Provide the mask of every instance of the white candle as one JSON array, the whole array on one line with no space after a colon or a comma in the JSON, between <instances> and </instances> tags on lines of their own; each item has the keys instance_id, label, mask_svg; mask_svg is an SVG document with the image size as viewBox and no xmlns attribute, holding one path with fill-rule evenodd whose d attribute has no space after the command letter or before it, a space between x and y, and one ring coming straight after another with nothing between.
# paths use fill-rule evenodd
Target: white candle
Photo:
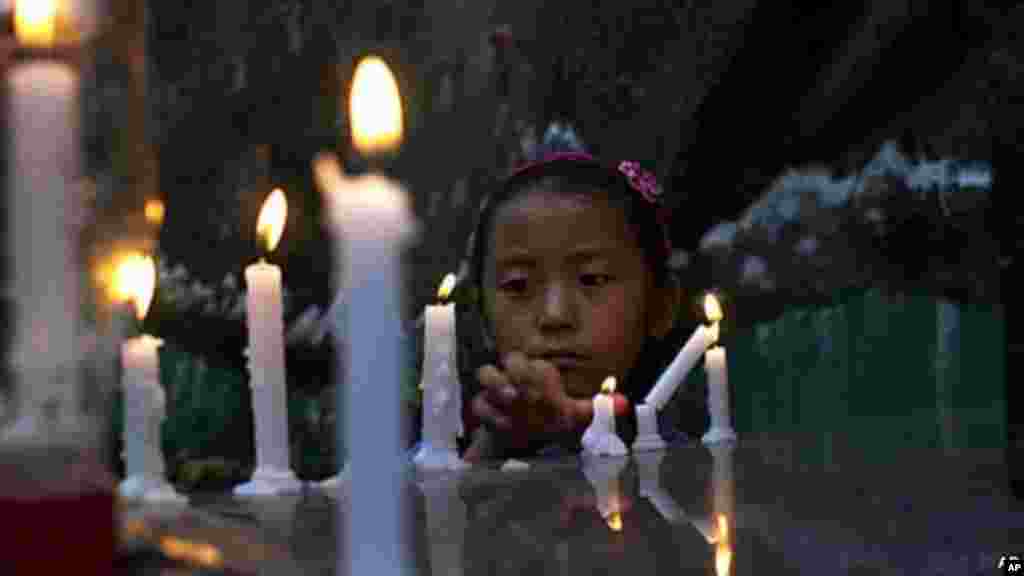
<instances>
[{"instance_id":1,"label":"white candle","mask_svg":"<svg viewBox=\"0 0 1024 576\"><path fill-rule=\"evenodd\" d=\"M11 268L9 293L14 296L15 330L13 354L26 431L30 437L61 428L68 432L76 426L76 382L78 314L77 287L79 282L76 249L78 229L75 184L78 173L77 103L78 79L71 65L55 61L29 61L12 65L8 75L10 138L8 168L8 258Z\"/></svg>"},{"instance_id":2,"label":"white candle","mask_svg":"<svg viewBox=\"0 0 1024 576\"><path fill-rule=\"evenodd\" d=\"M343 241L335 253L338 260L337 271L349 302L344 341L335 335L340 353L347 352L345 388L345 425L339 432L339 447L345 434L351 467L350 510L346 513L345 540L339 542L338 575L405 574L410 568L411 553L406 544L405 521L404 460L401 432L401 364L407 360L402 355L400 315L400 253L416 231L409 208L407 192L395 182L375 174L346 179L335 156L321 153L314 161L314 170L337 239ZM349 115L354 147L361 153L369 156L398 149L403 128L401 100L394 77L383 60L373 56L361 59L354 73L349 103Z\"/></svg>"},{"instance_id":3,"label":"white candle","mask_svg":"<svg viewBox=\"0 0 1024 576\"><path fill-rule=\"evenodd\" d=\"M122 381L124 404L124 415L123 434L125 469L127 478L139 478L151 481L164 479L165 465L162 455L160 439L160 427L165 414L165 397L159 381L159 369L158 348L163 344L161 340L146 334L123 341L121 354L123 370Z\"/></svg>"},{"instance_id":4,"label":"white candle","mask_svg":"<svg viewBox=\"0 0 1024 576\"><path fill-rule=\"evenodd\" d=\"M616 429L614 415L614 406L612 396L607 394L598 394L593 399L593 406L594 414L592 424L594 428L610 434L616 434Z\"/></svg>"},{"instance_id":5,"label":"white candle","mask_svg":"<svg viewBox=\"0 0 1024 576\"><path fill-rule=\"evenodd\" d=\"M455 307L454 303L427 306L424 314L425 322L425 340L422 379L420 385L423 391L422 434L422 448L414 458L416 464L424 468L439 469L464 467L465 463L458 458L456 438L463 434L461 391L456 368L456 348ZM454 275L449 274L442 285L439 296L445 298L454 287Z\"/></svg>"},{"instance_id":6,"label":"white candle","mask_svg":"<svg viewBox=\"0 0 1024 576\"><path fill-rule=\"evenodd\" d=\"M719 329L717 322L711 326L699 325L672 362L661 375L645 399L643 403L657 410L661 410L670 399L678 387L706 350L717 341Z\"/></svg>"},{"instance_id":7,"label":"white candle","mask_svg":"<svg viewBox=\"0 0 1024 576\"><path fill-rule=\"evenodd\" d=\"M247 292L246 297L248 336L248 360L252 398L257 458L257 470L264 469L284 472L290 470L287 416L287 405L281 271L280 267L260 261L245 268Z\"/></svg>"},{"instance_id":8,"label":"white candle","mask_svg":"<svg viewBox=\"0 0 1024 576\"><path fill-rule=\"evenodd\" d=\"M708 379L709 408L711 417L711 429L731 430L731 426L726 357L724 347L716 346L707 351L705 358L705 368Z\"/></svg>"},{"instance_id":9,"label":"white candle","mask_svg":"<svg viewBox=\"0 0 1024 576\"><path fill-rule=\"evenodd\" d=\"M657 413L654 407L643 404L638 404L635 409L635 413L637 421L637 434L632 447L633 452L644 452L662 450L667 446L665 442L660 436L657 426Z\"/></svg>"},{"instance_id":10,"label":"white candle","mask_svg":"<svg viewBox=\"0 0 1024 576\"><path fill-rule=\"evenodd\" d=\"M288 438L288 423L283 312L281 271L280 267L260 261L245 268L247 292L246 301L249 344L247 351L252 403L257 465L251 481L235 488L235 494L243 495L273 494L299 490L301 485L290 466L290 446ZM280 239L287 217L287 202L282 190L274 189L262 207L257 221L257 232L263 238L267 251L273 250Z\"/></svg>"},{"instance_id":11,"label":"white candle","mask_svg":"<svg viewBox=\"0 0 1024 576\"><path fill-rule=\"evenodd\" d=\"M123 370L122 383L124 398L124 455L127 475L118 489L123 497L168 502L186 502L186 498L178 494L166 480L164 458L160 438L161 425L166 415L166 404L164 392L160 385L158 348L163 344L162 340L144 334L124 341L121 347L121 358ZM137 318L142 321L151 302L156 282L156 267L151 257L133 254L119 262L115 274L115 285L121 295L132 298Z\"/></svg>"},{"instance_id":12,"label":"white candle","mask_svg":"<svg viewBox=\"0 0 1024 576\"><path fill-rule=\"evenodd\" d=\"M616 433L613 392L615 388L615 377L608 377L603 384L601 392L593 397L593 417L591 423L585 431L582 438L582 445L585 451L594 455L617 456L628 454L627 449Z\"/></svg>"},{"instance_id":13,"label":"white candle","mask_svg":"<svg viewBox=\"0 0 1024 576\"><path fill-rule=\"evenodd\" d=\"M403 454L400 431L400 367L404 360L400 346L399 255L404 243L413 235L413 222L408 209L406 192L397 184L376 174L345 179L335 164L332 168L322 156L317 163L317 170L337 237L343 238L342 249L337 251L339 271L349 303L346 328L347 358L342 364L348 369L342 392L347 394L344 432L352 469L350 494L351 512L345 515L348 525L344 531L349 539L339 573L358 574L401 574L407 564L402 531L403 497Z\"/></svg>"}]
</instances>

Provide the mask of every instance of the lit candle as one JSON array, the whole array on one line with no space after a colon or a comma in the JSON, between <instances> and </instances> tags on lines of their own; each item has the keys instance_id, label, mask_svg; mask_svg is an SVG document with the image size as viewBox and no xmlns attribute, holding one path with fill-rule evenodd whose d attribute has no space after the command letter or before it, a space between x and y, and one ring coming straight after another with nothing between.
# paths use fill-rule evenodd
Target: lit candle
<instances>
[{"instance_id":1,"label":"lit candle","mask_svg":"<svg viewBox=\"0 0 1024 576\"><path fill-rule=\"evenodd\" d=\"M79 173L78 118L77 96L79 81L75 67L59 58L31 54L11 65L8 75L10 137L8 163L8 242L14 333L12 361L22 408L19 420L8 435L26 440L41 439L54 435L76 434L79 401L77 394L78 269L77 258L78 231L75 182ZM58 18L64 16L54 1L15 2L15 28L18 44L31 47L53 47L59 39L55 32Z\"/></svg>"},{"instance_id":2,"label":"lit candle","mask_svg":"<svg viewBox=\"0 0 1024 576\"><path fill-rule=\"evenodd\" d=\"M299 490L301 485L291 468L288 437L287 406L281 268L261 260L245 268L247 292L246 301L249 344L247 351L250 380L257 466L250 481L235 487L234 493L241 496L274 494ZM281 237L287 217L287 202L282 190L274 189L261 208L257 223L257 231L269 252L275 248Z\"/></svg>"},{"instance_id":3,"label":"lit candle","mask_svg":"<svg viewBox=\"0 0 1024 576\"><path fill-rule=\"evenodd\" d=\"M414 457L414 464L425 469L461 469L468 465L458 457L456 439L463 434L461 391L456 369L455 307L454 303L427 306L425 312L425 337L423 371L420 386L423 391L422 436L422 446ZM454 288L456 277L450 273L444 279L438 291L439 300L444 301Z\"/></svg>"},{"instance_id":4,"label":"lit candle","mask_svg":"<svg viewBox=\"0 0 1024 576\"><path fill-rule=\"evenodd\" d=\"M590 454L604 456L625 456L628 452L623 442L616 434L613 394L616 386L616 378L608 377L602 384L600 392L593 399L593 418L591 423L585 431L581 442L585 451Z\"/></svg>"},{"instance_id":5,"label":"lit candle","mask_svg":"<svg viewBox=\"0 0 1024 576\"><path fill-rule=\"evenodd\" d=\"M708 403L710 415L710 427L701 440L706 443L712 443L735 439L736 435L731 425L726 357L724 347L716 346L707 351L705 358L705 370L707 375L708 395Z\"/></svg>"},{"instance_id":6,"label":"lit candle","mask_svg":"<svg viewBox=\"0 0 1024 576\"><path fill-rule=\"evenodd\" d=\"M404 245L412 238L415 229L405 189L387 178L372 174L356 178L345 178L336 157L321 153L314 161L314 172L325 199L335 233L340 242L338 271L349 305L344 340L338 340L338 350L347 350L345 387L339 392L348 393L344 431L352 470L345 529L338 531L348 539L339 542L338 574L403 574L408 570L410 554L404 532L404 464L400 419L401 397L400 391L401 365L405 361L401 348L399 256ZM365 155L396 149L402 135L401 104L395 81L384 61L370 56L359 63L354 74L350 104L350 119L355 147Z\"/></svg>"},{"instance_id":7,"label":"lit candle","mask_svg":"<svg viewBox=\"0 0 1024 576\"><path fill-rule=\"evenodd\" d=\"M670 399L678 387L706 350L718 340L719 332L718 323L722 316L721 309L717 300L712 294L708 294L705 298L704 304L705 312L712 325L698 327L671 363L658 379L650 392L643 403L657 410L661 410Z\"/></svg>"},{"instance_id":8,"label":"lit candle","mask_svg":"<svg viewBox=\"0 0 1024 576\"><path fill-rule=\"evenodd\" d=\"M158 349L163 342L147 333L123 341L121 355L123 370L122 382L124 405L123 432L124 456L126 476L119 488L122 497L152 501L185 502L186 498L177 493L166 480L164 456L162 452L160 429L166 414L166 404L164 392L160 384ZM139 321L144 318L151 302L156 282L156 267L151 257L134 254L123 259L117 267L115 279L117 289L121 295L130 297Z\"/></svg>"},{"instance_id":9,"label":"lit candle","mask_svg":"<svg viewBox=\"0 0 1024 576\"><path fill-rule=\"evenodd\" d=\"M594 488L596 497L599 514L613 532L620 532L623 528L621 513L622 513L622 492L619 477L626 465L628 459L622 458L607 459L603 458L584 458L583 465L583 471L584 475Z\"/></svg>"}]
</instances>

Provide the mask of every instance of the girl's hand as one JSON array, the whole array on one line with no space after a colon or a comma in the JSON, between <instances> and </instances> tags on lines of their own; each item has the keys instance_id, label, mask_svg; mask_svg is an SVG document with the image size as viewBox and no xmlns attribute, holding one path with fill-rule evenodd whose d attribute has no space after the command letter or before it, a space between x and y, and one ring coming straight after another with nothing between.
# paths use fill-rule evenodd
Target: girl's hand
<instances>
[{"instance_id":1,"label":"girl's hand","mask_svg":"<svg viewBox=\"0 0 1024 576\"><path fill-rule=\"evenodd\" d=\"M557 368L548 362L541 360L530 361L522 353L512 353L506 358L504 372L493 365L485 365L478 370L478 377L483 389L473 400L472 407L474 414L494 430L508 448L525 449L540 439L576 429L574 404L565 392Z\"/></svg>"}]
</instances>

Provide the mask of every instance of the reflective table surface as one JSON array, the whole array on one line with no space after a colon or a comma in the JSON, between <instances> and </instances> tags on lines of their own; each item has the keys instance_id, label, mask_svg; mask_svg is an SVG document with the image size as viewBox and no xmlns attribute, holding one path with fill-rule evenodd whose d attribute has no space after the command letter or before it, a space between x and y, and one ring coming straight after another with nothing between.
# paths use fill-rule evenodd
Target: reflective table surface
<instances>
[{"instance_id":1,"label":"reflective table surface","mask_svg":"<svg viewBox=\"0 0 1024 576\"><path fill-rule=\"evenodd\" d=\"M410 472L407 494L412 574L715 574L725 568L731 574L994 574L1000 555L1024 550L1024 504L1010 496L1003 450L888 449L883 453L857 448L839 438L790 436L741 437L738 443L709 448L695 442L622 458L564 457L531 461L526 469L501 471L497 463L460 472ZM121 572L137 574L335 574L340 526L348 505L343 492L331 495L311 484L299 495L242 500L227 494L194 495L188 507L129 504L122 515Z\"/></svg>"}]
</instances>

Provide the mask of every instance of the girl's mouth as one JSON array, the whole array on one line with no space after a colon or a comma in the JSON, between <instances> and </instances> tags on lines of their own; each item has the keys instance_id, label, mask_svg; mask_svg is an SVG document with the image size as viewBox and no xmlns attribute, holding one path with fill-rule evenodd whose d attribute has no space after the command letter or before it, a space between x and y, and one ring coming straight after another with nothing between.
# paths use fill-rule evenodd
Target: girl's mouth
<instances>
[{"instance_id":1,"label":"girl's mouth","mask_svg":"<svg viewBox=\"0 0 1024 576\"><path fill-rule=\"evenodd\" d=\"M567 352L560 352L558 353L547 353L539 355L539 358L544 360L554 365L561 372L576 370L582 368L585 364L585 357L578 354Z\"/></svg>"}]
</instances>

